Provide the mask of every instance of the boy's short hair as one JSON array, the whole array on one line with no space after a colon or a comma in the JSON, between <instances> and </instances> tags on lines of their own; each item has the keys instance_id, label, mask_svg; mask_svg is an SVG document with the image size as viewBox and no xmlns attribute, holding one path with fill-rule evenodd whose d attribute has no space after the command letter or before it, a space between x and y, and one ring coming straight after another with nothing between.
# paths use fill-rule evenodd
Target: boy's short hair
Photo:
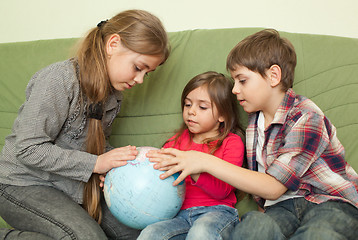
<instances>
[{"instance_id":1,"label":"boy's short hair","mask_svg":"<svg viewBox=\"0 0 358 240\"><path fill-rule=\"evenodd\" d=\"M227 58L227 71L234 71L238 65L246 67L250 70L259 73L262 77L266 77L265 71L273 65L278 65L281 69L281 85L283 90L286 91L293 86L294 77L294 73L297 61L294 47L290 41L281 37L277 31L273 29L265 29L247 37L241 41L232 49Z\"/></svg>"}]
</instances>

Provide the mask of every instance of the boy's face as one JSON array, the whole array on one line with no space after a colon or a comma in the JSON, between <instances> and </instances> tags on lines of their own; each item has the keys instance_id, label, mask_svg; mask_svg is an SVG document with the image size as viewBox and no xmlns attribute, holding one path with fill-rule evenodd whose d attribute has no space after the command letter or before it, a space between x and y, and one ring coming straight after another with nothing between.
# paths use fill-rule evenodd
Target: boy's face
<instances>
[{"instance_id":1,"label":"boy's face","mask_svg":"<svg viewBox=\"0 0 358 240\"><path fill-rule=\"evenodd\" d=\"M272 97L272 88L270 82L267 78L262 77L258 72L254 72L243 66L237 65L234 71L231 71L230 73L235 82L232 92L236 95L238 100L245 111L249 113L260 111L265 111L267 107L270 107L270 100Z\"/></svg>"}]
</instances>

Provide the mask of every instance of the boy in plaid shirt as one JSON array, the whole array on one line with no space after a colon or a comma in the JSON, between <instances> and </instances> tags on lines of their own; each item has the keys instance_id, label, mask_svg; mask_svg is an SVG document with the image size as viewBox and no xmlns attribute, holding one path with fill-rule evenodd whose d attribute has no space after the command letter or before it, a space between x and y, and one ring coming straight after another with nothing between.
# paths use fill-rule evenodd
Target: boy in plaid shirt
<instances>
[{"instance_id":1,"label":"boy in plaid shirt","mask_svg":"<svg viewBox=\"0 0 358 240\"><path fill-rule=\"evenodd\" d=\"M246 132L246 144L249 170L225 162L213 156L197 152L183 152L173 149L166 149L150 155L152 161L157 162L155 168L168 171L161 178L165 178L176 172L182 171L175 184L179 183L188 175L202 172L206 172L228 183L241 190L254 195L255 199L263 210L250 212L244 215L241 222L236 227L232 235L233 239L312 239L358 239L358 175L344 159L344 149L336 135L336 129L319 108L310 100L302 96L296 95L292 89L296 62L296 55L293 45L286 39L281 38L276 30L263 30L244 39L233 48L227 59L227 67L235 82L233 91L244 110L249 113L249 122Z\"/></svg>"},{"instance_id":2,"label":"boy in plaid shirt","mask_svg":"<svg viewBox=\"0 0 358 240\"><path fill-rule=\"evenodd\" d=\"M235 82L233 93L237 95L240 104L249 115L249 124L246 131L247 154L249 169L263 173L274 178L276 182L272 187L271 194L254 194L257 201L261 207L265 209L265 213L251 212L245 216L234 232L234 239L283 239L292 237L292 239L339 239L344 236L348 239L358 238L358 176L351 166L344 160L344 149L336 135L336 129L319 108L310 100L305 97L295 94L292 88L296 63L296 56L294 48L288 40L281 38L278 32L274 30L263 30L246 38L237 45L230 53L227 60L227 66Z\"/></svg>"}]
</instances>

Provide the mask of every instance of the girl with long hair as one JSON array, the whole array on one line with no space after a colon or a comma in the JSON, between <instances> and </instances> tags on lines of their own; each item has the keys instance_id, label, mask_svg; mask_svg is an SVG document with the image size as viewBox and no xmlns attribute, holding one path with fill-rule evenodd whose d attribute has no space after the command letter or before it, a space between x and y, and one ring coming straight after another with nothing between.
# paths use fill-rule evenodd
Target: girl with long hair
<instances>
[{"instance_id":1,"label":"girl with long hair","mask_svg":"<svg viewBox=\"0 0 358 240\"><path fill-rule=\"evenodd\" d=\"M183 120L183 124L176 134L165 143L164 148L173 148L183 151L198 151L213 155L237 166L242 166L244 157L244 145L240 136L243 132L239 122L238 108L235 97L231 92L234 83L222 74L211 71L196 76L187 84L183 91L181 101ZM226 239L235 225L238 221L238 215L235 205L237 201L234 187L206 173L188 175L185 179L186 189L184 201L180 211L175 218L147 226L141 233L138 239L143 240L188 239Z\"/></svg>"},{"instance_id":2,"label":"girl with long hair","mask_svg":"<svg viewBox=\"0 0 358 240\"><path fill-rule=\"evenodd\" d=\"M123 91L142 83L145 75L167 60L169 54L168 37L160 20L150 13L140 10L129 10L120 13L109 20L102 21L88 33L81 43L76 57L49 66L36 73L29 82L26 92L26 101L21 107L13 128L12 134L7 137L0 158L0 216L15 229L0 229L0 236L29 239L136 239L138 231L124 226L112 216L103 200L100 187L99 174L104 174L113 168L125 165L127 161L135 159L137 152L135 146L127 146L113 149L108 143L112 124L120 109Z\"/></svg>"}]
</instances>

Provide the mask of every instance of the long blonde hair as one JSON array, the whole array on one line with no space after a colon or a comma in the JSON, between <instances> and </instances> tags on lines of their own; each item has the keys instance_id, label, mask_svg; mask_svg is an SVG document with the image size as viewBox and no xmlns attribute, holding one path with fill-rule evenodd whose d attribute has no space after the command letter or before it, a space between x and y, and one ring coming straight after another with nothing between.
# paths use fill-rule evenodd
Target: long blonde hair
<instances>
[{"instance_id":1,"label":"long blonde hair","mask_svg":"<svg viewBox=\"0 0 358 240\"><path fill-rule=\"evenodd\" d=\"M102 103L107 99L112 90L107 70L107 56L105 48L107 41L111 35L118 34L121 38L121 42L123 46L135 52L146 55L155 55L162 56L164 64L169 55L169 47L167 34L160 20L156 17L148 12L141 10L129 10L120 13L109 20L103 21L90 31L83 40L79 48L77 55L79 70L79 76L82 93L88 104L88 105ZM93 174L84 187L83 200L83 207L86 209L90 216L100 223L102 217L102 213L100 204L101 192L99 185L99 178L98 174ZM105 138L102 126L101 120L93 118L89 118L89 122L88 133L86 143L86 151L92 154L99 155L105 153Z\"/></svg>"}]
</instances>

